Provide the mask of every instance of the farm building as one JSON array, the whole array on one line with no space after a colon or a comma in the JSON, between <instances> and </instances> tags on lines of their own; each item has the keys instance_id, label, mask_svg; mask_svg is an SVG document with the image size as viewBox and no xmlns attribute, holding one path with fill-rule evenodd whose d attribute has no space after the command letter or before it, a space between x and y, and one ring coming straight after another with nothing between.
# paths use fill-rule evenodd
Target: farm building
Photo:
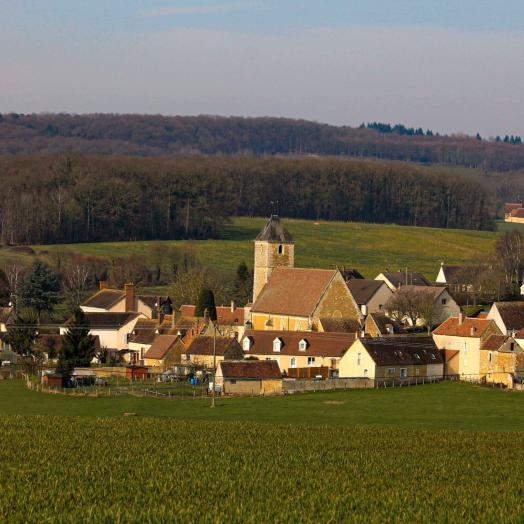
<instances>
[{"instance_id":1,"label":"farm building","mask_svg":"<svg viewBox=\"0 0 524 524\"><path fill-rule=\"evenodd\" d=\"M434 344L445 353L446 375L457 375L467 380L480 380L480 348L491 335L502 334L493 320L480 318L469 318L461 314L457 317L451 317L433 331Z\"/></svg>"},{"instance_id":2,"label":"farm building","mask_svg":"<svg viewBox=\"0 0 524 524\"><path fill-rule=\"evenodd\" d=\"M137 380L146 379L149 375L149 371L148 367L144 366L134 365L126 366L126 379Z\"/></svg>"},{"instance_id":3,"label":"farm building","mask_svg":"<svg viewBox=\"0 0 524 524\"><path fill-rule=\"evenodd\" d=\"M391 381L400 380L417 381L424 378L433 379L441 379L444 375L444 363L442 355L433 341L431 337L387 337L383 338L358 338L344 355L341 360L339 374L340 378L366 378Z\"/></svg>"},{"instance_id":4,"label":"farm building","mask_svg":"<svg viewBox=\"0 0 524 524\"><path fill-rule=\"evenodd\" d=\"M491 308L488 315L488 319L492 319L497 325L500 330L503 334L509 335L524 328L524 301L518 301L514 302L495 302Z\"/></svg>"},{"instance_id":5,"label":"farm building","mask_svg":"<svg viewBox=\"0 0 524 524\"><path fill-rule=\"evenodd\" d=\"M48 372L50 373L43 373L42 378L42 385L52 388L60 388L64 386L64 381L62 375L54 373Z\"/></svg>"},{"instance_id":6,"label":"farm building","mask_svg":"<svg viewBox=\"0 0 524 524\"><path fill-rule=\"evenodd\" d=\"M275 360L283 372L290 374L290 370L312 367L316 368L325 367L333 373L338 369L340 360L345 352L356 339L358 333L331 333L307 331L262 331L248 330L241 341L245 357L251 356L260 360Z\"/></svg>"},{"instance_id":7,"label":"farm building","mask_svg":"<svg viewBox=\"0 0 524 524\"><path fill-rule=\"evenodd\" d=\"M524 377L524 349L517 343L513 337L504 335L492 335L481 345L480 358L480 378L489 383L503 384L511 388L515 379L519 379Z\"/></svg>"},{"instance_id":8,"label":"farm building","mask_svg":"<svg viewBox=\"0 0 524 524\"><path fill-rule=\"evenodd\" d=\"M280 369L277 362L271 360L267 361L246 360L238 361L230 360L232 361L222 361L219 363L216 375L216 384L221 387L224 394L233 395L273 395L282 393L282 378Z\"/></svg>"}]
</instances>

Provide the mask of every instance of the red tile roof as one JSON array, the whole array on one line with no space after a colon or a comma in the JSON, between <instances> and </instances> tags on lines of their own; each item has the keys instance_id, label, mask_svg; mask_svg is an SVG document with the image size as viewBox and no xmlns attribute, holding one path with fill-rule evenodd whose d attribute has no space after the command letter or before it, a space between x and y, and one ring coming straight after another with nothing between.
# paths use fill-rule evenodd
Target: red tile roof
<instances>
[{"instance_id":1,"label":"red tile roof","mask_svg":"<svg viewBox=\"0 0 524 524\"><path fill-rule=\"evenodd\" d=\"M509 337L504 335L491 335L482 345L480 349L483 350L498 351L505 343Z\"/></svg>"},{"instance_id":2,"label":"red tile roof","mask_svg":"<svg viewBox=\"0 0 524 524\"><path fill-rule=\"evenodd\" d=\"M479 338L483 336L485 332L493 322L489 319L471 318L464 318L461 325L459 321L459 317L449 317L446 321L433 331L433 335L439 335L463 337Z\"/></svg>"},{"instance_id":3,"label":"red tile roof","mask_svg":"<svg viewBox=\"0 0 524 524\"><path fill-rule=\"evenodd\" d=\"M251 347L245 354L277 355L314 356L332 358L340 358L353 343L357 337L357 333L334 333L302 331L267 331L247 330L243 338L249 338L251 342ZM276 353L273 349L273 341L278 337L282 342L281 351ZM299 342L304 339L307 344L305 352L299 350Z\"/></svg>"},{"instance_id":4,"label":"red tile roof","mask_svg":"<svg viewBox=\"0 0 524 524\"><path fill-rule=\"evenodd\" d=\"M275 268L268 282L263 288L253 306L251 311L255 313L266 313L305 317L312 315L325 291L337 272L336 270L307 269L299 268Z\"/></svg>"},{"instance_id":5,"label":"red tile roof","mask_svg":"<svg viewBox=\"0 0 524 524\"><path fill-rule=\"evenodd\" d=\"M152 359L157 359L161 360L165 357L169 350L173 348L179 339L179 337L175 335L157 335L154 340L151 346L145 354L145 358Z\"/></svg>"},{"instance_id":6,"label":"red tile roof","mask_svg":"<svg viewBox=\"0 0 524 524\"><path fill-rule=\"evenodd\" d=\"M281 379L282 375L278 363L272 359L268 361L223 361L219 363L221 368L223 377L227 379Z\"/></svg>"}]
</instances>

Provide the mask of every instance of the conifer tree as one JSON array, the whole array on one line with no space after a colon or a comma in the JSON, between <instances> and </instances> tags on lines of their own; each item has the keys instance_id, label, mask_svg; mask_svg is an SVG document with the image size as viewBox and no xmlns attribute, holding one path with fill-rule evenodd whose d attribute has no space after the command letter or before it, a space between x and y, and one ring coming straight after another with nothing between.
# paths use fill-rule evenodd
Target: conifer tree
<instances>
[{"instance_id":1,"label":"conifer tree","mask_svg":"<svg viewBox=\"0 0 524 524\"><path fill-rule=\"evenodd\" d=\"M243 260L239 265L237 269L234 284L234 297L238 304L244 305L250 300L252 293L252 277L246 264Z\"/></svg>"},{"instance_id":2,"label":"conifer tree","mask_svg":"<svg viewBox=\"0 0 524 524\"><path fill-rule=\"evenodd\" d=\"M54 306L60 301L60 286L58 278L46 264L36 259L33 265L30 273L26 276L21 285L20 296L23 306L32 309L35 313L39 322L43 313L52 313Z\"/></svg>"},{"instance_id":3,"label":"conifer tree","mask_svg":"<svg viewBox=\"0 0 524 524\"><path fill-rule=\"evenodd\" d=\"M212 290L207 288L203 288L200 292L196 306L196 317L204 317L206 313L211 321L217 321L217 316L214 295Z\"/></svg>"}]
</instances>

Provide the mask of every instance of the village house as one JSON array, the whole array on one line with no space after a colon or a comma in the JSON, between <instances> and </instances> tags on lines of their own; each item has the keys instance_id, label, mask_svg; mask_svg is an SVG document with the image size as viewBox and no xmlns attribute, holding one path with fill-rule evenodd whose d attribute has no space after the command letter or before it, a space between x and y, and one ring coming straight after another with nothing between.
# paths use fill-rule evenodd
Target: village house
<instances>
[{"instance_id":1,"label":"village house","mask_svg":"<svg viewBox=\"0 0 524 524\"><path fill-rule=\"evenodd\" d=\"M513 223L524 223L524 205L521 203L505 203L505 221Z\"/></svg>"},{"instance_id":2,"label":"village house","mask_svg":"<svg viewBox=\"0 0 524 524\"><path fill-rule=\"evenodd\" d=\"M423 379L434 380L444 378L444 363L442 355L431 337L386 337L384 338L357 338L341 359L339 373L340 378L367 378L385 382L402 381L418 382Z\"/></svg>"},{"instance_id":3,"label":"village house","mask_svg":"<svg viewBox=\"0 0 524 524\"><path fill-rule=\"evenodd\" d=\"M273 395L282 393L282 376L278 364L274 361L244 361L236 361L224 360L219 363L215 379L216 383L224 394L229 395Z\"/></svg>"},{"instance_id":4,"label":"village house","mask_svg":"<svg viewBox=\"0 0 524 524\"><path fill-rule=\"evenodd\" d=\"M197 336L188 344L186 344L186 349L181 361L182 364L190 364L210 369L213 369L214 361L218 364L221 360L238 360L243 359L244 355L241 346L235 337L229 337Z\"/></svg>"},{"instance_id":5,"label":"village house","mask_svg":"<svg viewBox=\"0 0 524 524\"><path fill-rule=\"evenodd\" d=\"M517 301L515 302L495 302L492 306L488 314L488 318L494 321L502 333L506 335L509 335L524 328L524 301Z\"/></svg>"},{"instance_id":6,"label":"village house","mask_svg":"<svg viewBox=\"0 0 524 524\"><path fill-rule=\"evenodd\" d=\"M159 368L163 371L173 366L182 362L182 355L185 354L186 347L180 336L176 335L156 335L152 344L143 357L143 362L145 366Z\"/></svg>"},{"instance_id":7,"label":"village house","mask_svg":"<svg viewBox=\"0 0 524 524\"><path fill-rule=\"evenodd\" d=\"M480 380L480 373L481 347L491 335L502 334L494 321L489 319L469 318L461 314L457 317L451 317L433 331L433 337L436 345L444 354L446 367L445 371L446 375L456 375L465 380Z\"/></svg>"},{"instance_id":8,"label":"village house","mask_svg":"<svg viewBox=\"0 0 524 524\"><path fill-rule=\"evenodd\" d=\"M130 311L142 313L146 318L153 319L163 315L172 313L172 307L170 298L166 296L160 297L145 295L137 295L135 292L135 286L131 283L125 284L125 290L109 289L106 281L100 281L100 290L80 305L80 308L85 312L130 312Z\"/></svg>"},{"instance_id":9,"label":"village house","mask_svg":"<svg viewBox=\"0 0 524 524\"><path fill-rule=\"evenodd\" d=\"M385 306L392 295L392 292L385 282L380 280L356 279L351 279L346 282L350 292L360 309L361 314L365 317L370 313L374 313L383 311Z\"/></svg>"},{"instance_id":10,"label":"village house","mask_svg":"<svg viewBox=\"0 0 524 524\"><path fill-rule=\"evenodd\" d=\"M474 291L473 280L473 276L478 272L479 268L469 266L447 265L441 262L441 266L435 282L437 285L446 286L453 292L458 293L468 293Z\"/></svg>"},{"instance_id":11,"label":"village house","mask_svg":"<svg viewBox=\"0 0 524 524\"><path fill-rule=\"evenodd\" d=\"M230 306L216 306L216 310L217 318L216 322L207 322L202 334L212 336L216 328L218 336L229 337L233 336L240 340L244 332L245 316L245 308L236 306L233 300ZM204 322L196 317L196 305L182 305L179 311L182 319Z\"/></svg>"},{"instance_id":12,"label":"village house","mask_svg":"<svg viewBox=\"0 0 524 524\"><path fill-rule=\"evenodd\" d=\"M397 320L390 317L385 313L370 313L366 318L364 326L364 331L365 335L373 337L381 337L399 335L406 335L406 330L402 324Z\"/></svg>"},{"instance_id":13,"label":"village house","mask_svg":"<svg viewBox=\"0 0 524 524\"><path fill-rule=\"evenodd\" d=\"M431 286L432 284L424 275L418 272L399 271L395 272L386 271L386 272L381 273L374 279L384 281L390 290L394 291L400 287L408 285L417 286Z\"/></svg>"},{"instance_id":14,"label":"village house","mask_svg":"<svg viewBox=\"0 0 524 524\"><path fill-rule=\"evenodd\" d=\"M505 335L492 335L481 345L480 360L480 378L489 383L502 384L511 389L515 380L521 380L524 376L524 349L517 343L513 337Z\"/></svg>"},{"instance_id":15,"label":"village house","mask_svg":"<svg viewBox=\"0 0 524 524\"><path fill-rule=\"evenodd\" d=\"M136 323L139 318L146 318L142 313L134 312L86 312L85 316L90 328L90 334L99 337L100 347L108 350L114 352L128 349L128 344L134 330ZM65 334L69 328L70 319L64 326L60 327L60 335ZM129 361L129 355L123 357Z\"/></svg>"},{"instance_id":16,"label":"village house","mask_svg":"<svg viewBox=\"0 0 524 524\"><path fill-rule=\"evenodd\" d=\"M246 330L242 342L242 348L246 358L250 357L260 360L275 360L282 371L290 375L290 370L311 367L326 367L332 375L338 369L340 360L345 352L356 339L358 333L327 333L307 331L266 331Z\"/></svg>"}]
</instances>

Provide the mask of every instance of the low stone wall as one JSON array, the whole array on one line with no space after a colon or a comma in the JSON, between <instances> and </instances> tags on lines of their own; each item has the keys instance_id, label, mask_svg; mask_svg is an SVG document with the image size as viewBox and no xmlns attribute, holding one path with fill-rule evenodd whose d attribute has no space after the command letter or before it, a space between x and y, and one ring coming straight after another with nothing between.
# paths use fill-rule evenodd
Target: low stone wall
<instances>
[{"instance_id":1,"label":"low stone wall","mask_svg":"<svg viewBox=\"0 0 524 524\"><path fill-rule=\"evenodd\" d=\"M344 378L340 379L315 380L303 379L283 379L283 390L284 394L290 394L304 392L329 391L346 389L369 388L374 388L375 384L373 379L359 378Z\"/></svg>"}]
</instances>

